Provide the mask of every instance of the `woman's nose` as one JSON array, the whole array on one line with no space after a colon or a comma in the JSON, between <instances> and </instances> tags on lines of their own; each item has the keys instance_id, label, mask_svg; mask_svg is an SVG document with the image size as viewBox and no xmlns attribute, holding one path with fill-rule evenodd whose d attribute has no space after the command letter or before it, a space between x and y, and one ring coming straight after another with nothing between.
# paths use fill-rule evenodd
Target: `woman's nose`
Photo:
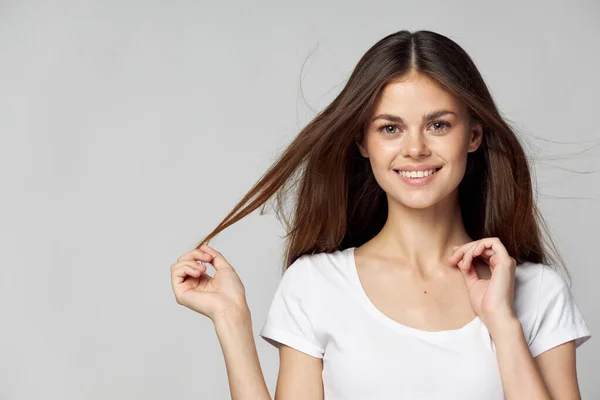
<instances>
[{"instance_id":1,"label":"woman's nose","mask_svg":"<svg viewBox=\"0 0 600 400\"><path fill-rule=\"evenodd\" d=\"M404 156L409 156L415 158L417 158L428 155L429 150L426 142L424 137L420 132L416 131L417 132L407 132L404 137L404 142L402 145L402 152Z\"/></svg>"}]
</instances>

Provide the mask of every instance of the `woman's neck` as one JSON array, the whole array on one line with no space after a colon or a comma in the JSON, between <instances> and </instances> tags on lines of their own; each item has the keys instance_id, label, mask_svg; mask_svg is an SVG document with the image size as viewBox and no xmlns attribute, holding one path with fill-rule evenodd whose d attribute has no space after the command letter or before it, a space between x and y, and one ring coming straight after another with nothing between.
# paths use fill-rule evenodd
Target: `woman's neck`
<instances>
[{"instance_id":1,"label":"woman's neck","mask_svg":"<svg viewBox=\"0 0 600 400\"><path fill-rule=\"evenodd\" d=\"M368 243L368 247L391 259L399 260L403 265L407 265L420 271L424 274L428 275L438 269L449 266L447 259L452 253L452 247L472 241L466 231L458 203L457 201L450 205L440 202L426 209L412 209L396 204L389 207L388 218L382 230Z\"/></svg>"}]
</instances>

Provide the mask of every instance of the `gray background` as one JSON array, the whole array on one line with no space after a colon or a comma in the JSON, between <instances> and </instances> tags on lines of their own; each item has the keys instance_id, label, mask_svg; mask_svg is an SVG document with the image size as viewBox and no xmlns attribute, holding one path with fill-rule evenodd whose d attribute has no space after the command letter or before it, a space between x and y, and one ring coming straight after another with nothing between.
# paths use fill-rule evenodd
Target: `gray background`
<instances>
[{"instance_id":1,"label":"gray background","mask_svg":"<svg viewBox=\"0 0 600 400\"><path fill-rule=\"evenodd\" d=\"M210 319L178 305L171 290L169 266L218 224L300 129L339 92L360 56L384 35L403 29L437 31L457 41L474 58L503 114L524 137L535 161L540 204L573 276L573 294L593 334L600 332L597 280L600 175L574 172L600 170L598 121L600 9L598 1L469 1L408 2L404 1L252 2L124 1L0 1L0 171L3 190L1 198L0 355L0 399L221 399L230 398L222 354ZM274 391L278 364L277 350L257 336L280 277L283 229L272 213L260 217L257 212L221 233L212 243L235 266L247 289L259 354L269 388ZM594 337L576 353L583 399L599 398L600 341Z\"/></svg>"}]
</instances>

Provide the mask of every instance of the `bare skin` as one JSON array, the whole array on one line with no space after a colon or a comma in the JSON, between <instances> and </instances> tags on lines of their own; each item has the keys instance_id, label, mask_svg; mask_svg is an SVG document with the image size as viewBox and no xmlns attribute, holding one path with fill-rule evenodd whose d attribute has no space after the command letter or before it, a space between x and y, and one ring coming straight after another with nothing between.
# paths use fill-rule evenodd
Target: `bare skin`
<instances>
[{"instance_id":1,"label":"bare skin","mask_svg":"<svg viewBox=\"0 0 600 400\"><path fill-rule=\"evenodd\" d=\"M393 320L403 325L422 330L435 331L461 328L477 317L471 307L464 280L460 271L449 264L439 270L439 274L433 277L425 278L419 276L409 267L401 265L397 260L387 259L381 255L371 241L355 250L355 261L362 286L369 299L381 312ZM490 269L485 263L478 261L476 269L481 278L488 279L491 275Z\"/></svg>"},{"instance_id":2,"label":"bare skin","mask_svg":"<svg viewBox=\"0 0 600 400\"><path fill-rule=\"evenodd\" d=\"M357 269L366 293L377 308L397 322L414 328L433 331L460 328L475 318L461 272L446 260L452 253L452 247L472 241L465 230L460 211L458 197L458 185L464 177L467 153L477 150L482 138L482 126L471 121L465 106L459 99L444 91L433 80L416 74L385 86L373 115L389 115L401 117L402 123L391 118L378 118L369 125L362 142L357 143L362 155L369 159L375 176L380 186L386 191L389 209L388 219L383 229L372 239L355 250ZM399 180L396 170L407 165L434 165L442 167L433 181L423 186L412 187ZM424 120L422 116L436 110L450 111L430 120ZM480 268L487 269L484 263Z\"/></svg>"}]
</instances>

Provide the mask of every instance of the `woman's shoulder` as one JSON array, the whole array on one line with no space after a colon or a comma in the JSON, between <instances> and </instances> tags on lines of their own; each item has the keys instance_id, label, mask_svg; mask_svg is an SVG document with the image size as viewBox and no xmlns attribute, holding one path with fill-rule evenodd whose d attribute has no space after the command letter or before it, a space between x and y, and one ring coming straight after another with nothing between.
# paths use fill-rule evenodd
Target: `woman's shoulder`
<instances>
[{"instance_id":1,"label":"woman's shoulder","mask_svg":"<svg viewBox=\"0 0 600 400\"><path fill-rule=\"evenodd\" d=\"M515 274L514 299L515 312L519 313L523 316L531 315L533 317L535 313L543 287L542 282L548 283L552 286L560 285L562 278L555 270L545 264L530 262L524 262L516 266Z\"/></svg>"},{"instance_id":2,"label":"woman's shoulder","mask_svg":"<svg viewBox=\"0 0 600 400\"><path fill-rule=\"evenodd\" d=\"M569 290L569 287L563 273L548 265L540 263L528 262L523 262L517 266L515 273L515 301L519 300L524 305L530 305L539 301L540 297L548 296L560 291Z\"/></svg>"},{"instance_id":3,"label":"woman's shoulder","mask_svg":"<svg viewBox=\"0 0 600 400\"><path fill-rule=\"evenodd\" d=\"M294 276L305 281L310 281L312 284L321 282L330 284L334 284L338 282L347 282L351 277L352 269L351 259L353 248L348 248L326 252L300 255L286 270L284 275Z\"/></svg>"},{"instance_id":4,"label":"woman's shoulder","mask_svg":"<svg viewBox=\"0 0 600 400\"><path fill-rule=\"evenodd\" d=\"M517 266L515 274L515 286L514 309L516 315L520 322L532 353L535 356L548 349L575 338L577 347L589 339L591 334L579 309L569 285L562 272L548 265L537 263L527 262Z\"/></svg>"}]
</instances>

